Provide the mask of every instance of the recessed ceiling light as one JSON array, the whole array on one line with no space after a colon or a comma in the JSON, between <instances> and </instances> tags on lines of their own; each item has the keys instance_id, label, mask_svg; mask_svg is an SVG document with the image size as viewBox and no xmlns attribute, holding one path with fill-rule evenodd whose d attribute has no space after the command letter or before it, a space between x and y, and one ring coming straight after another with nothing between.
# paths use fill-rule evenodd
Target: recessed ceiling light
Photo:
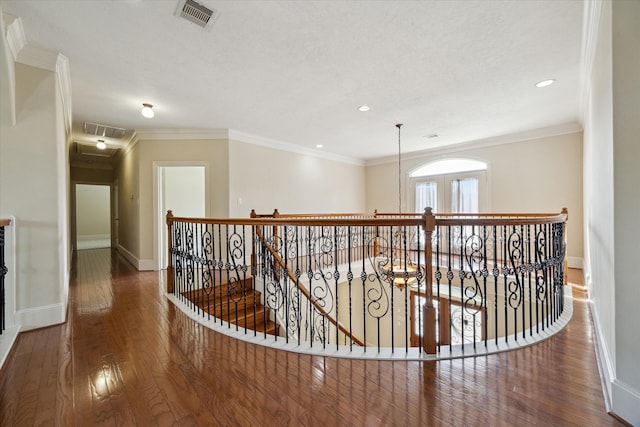
<instances>
[{"instance_id":1,"label":"recessed ceiling light","mask_svg":"<svg viewBox=\"0 0 640 427\"><path fill-rule=\"evenodd\" d=\"M549 79L538 82L534 85L539 88L540 88L548 86L554 83L555 81L555 79Z\"/></svg>"},{"instance_id":2,"label":"recessed ceiling light","mask_svg":"<svg viewBox=\"0 0 640 427\"><path fill-rule=\"evenodd\" d=\"M101 150L102 150L106 149L106 145L104 141L105 140L98 140L97 144L96 142L96 147Z\"/></svg>"},{"instance_id":3,"label":"recessed ceiling light","mask_svg":"<svg viewBox=\"0 0 640 427\"><path fill-rule=\"evenodd\" d=\"M367 105L362 105L357 109L362 112L366 112L370 110L370 107Z\"/></svg>"},{"instance_id":4,"label":"recessed ceiling light","mask_svg":"<svg viewBox=\"0 0 640 427\"><path fill-rule=\"evenodd\" d=\"M141 113L144 117L149 118L153 118L155 114L153 108L153 104L143 103L143 109L142 107Z\"/></svg>"},{"instance_id":5,"label":"recessed ceiling light","mask_svg":"<svg viewBox=\"0 0 640 427\"><path fill-rule=\"evenodd\" d=\"M323 145L322 144L318 144L317 143L316 148L323 148Z\"/></svg>"}]
</instances>

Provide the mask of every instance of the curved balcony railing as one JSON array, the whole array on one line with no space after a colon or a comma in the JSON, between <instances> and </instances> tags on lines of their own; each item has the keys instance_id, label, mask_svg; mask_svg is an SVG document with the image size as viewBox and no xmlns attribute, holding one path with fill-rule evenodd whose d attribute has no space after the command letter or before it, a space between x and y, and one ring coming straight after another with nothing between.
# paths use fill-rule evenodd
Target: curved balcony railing
<instances>
[{"instance_id":1,"label":"curved balcony railing","mask_svg":"<svg viewBox=\"0 0 640 427\"><path fill-rule=\"evenodd\" d=\"M416 358L482 354L517 347L553 333L566 322L570 313L565 302L565 236L566 210L559 214L455 214L433 215L428 208L424 214L344 214L312 215L252 214L250 219L203 219L167 217L170 239L167 290L176 303L194 313L213 327L261 343L301 351L354 357L367 356Z\"/></svg>"}]
</instances>

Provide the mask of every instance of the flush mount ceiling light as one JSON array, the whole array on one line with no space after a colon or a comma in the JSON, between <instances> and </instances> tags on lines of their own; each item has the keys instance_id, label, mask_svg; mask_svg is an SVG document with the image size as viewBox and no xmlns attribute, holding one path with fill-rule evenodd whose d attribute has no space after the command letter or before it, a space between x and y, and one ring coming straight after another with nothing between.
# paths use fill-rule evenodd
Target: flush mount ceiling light
<instances>
[{"instance_id":1,"label":"flush mount ceiling light","mask_svg":"<svg viewBox=\"0 0 640 427\"><path fill-rule=\"evenodd\" d=\"M105 144L104 140L98 140L97 144L96 142L96 147L101 150L107 149L106 148L106 142Z\"/></svg>"},{"instance_id":2,"label":"flush mount ceiling light","mask_svg":"<svg viewBox=\"0 0 640 427\"><path fill-rule=\"evenodd\" d=\"M554 83L555 81L555 79L549 79L538 82L534 85L539 88L540 88L548 86Z\"/></svg>"},{"instance_id":3,"label":"flush mount ceiling light","mask_svg":"<svg viewBox=\"0 0 640 427\"><path fill-rule=\"evenodd\" d=\"M141 113L144 117L149 118L153 118L155 114L153 109L153 105L146 103L142 103L143 107L141 111Z\"/></svg>"},{"instance_id":4,"label":"flush mount ceiling light","mask_svg":"<svg viewBox=\"0 0 640 427\"><path fill-rule=\"evenodd\" d=\"M366 112L370 110L370 107L367 105L362 105L357 109L362 112Z\"/></svg>"},{"instance_id":5,"label":"flush mount ceiling light","mask_svg":"<svg viewBox=\"0 0 640 427\"><path fill-rule=\"evenodd\" d=\"M317 143L316 148L323 148L323 145L322 144L318 144Z\"/></svg>"}]
</instances>

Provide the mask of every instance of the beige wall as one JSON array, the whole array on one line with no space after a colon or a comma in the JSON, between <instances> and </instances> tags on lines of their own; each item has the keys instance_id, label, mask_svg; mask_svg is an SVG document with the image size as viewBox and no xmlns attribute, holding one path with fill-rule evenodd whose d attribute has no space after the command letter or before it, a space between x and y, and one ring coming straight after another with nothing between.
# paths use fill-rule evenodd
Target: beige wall
<instances>
[{"instance_id":1,"label":"beige wall","mask_svg":"<svg viewBox=\"0 0 640 427\"><path fill-rule=\"evenodd\" d=\"M71 173L70 177L72 181L85 183L100 184L111 184L114 179L114 171L111 169L85 168L86 167L71 167Z\"/></svg>"},{"instance_id":2,"label":"beige wall","mask_svg":"<svg viewBox=\"0 0 640 427\"><path fill-rule=\"evenodd\" d=\"M75 189L76 191L76 218L77 236L78 240L89 240L110 238L110 187L102 185L90 185L78 184Z\"/></svg>"},{"instance_id":3,"label":"beige wall","mask_svg":"<svg viewBox=\"0 0 640 427\"><path fill-rule=\"evenodd\" d=\"M135 257L139 257L140 249L139 233L140 211L138 202L140 189L139 182L139 166L140 148L137 142L118 158L115 174L118 185L118 199L117 204L119 212L117 214L119 219L118 232L118 241L119 247L123 249Z\"/></svg>"},{"instance_id":4,"label":"beige wall","mask_svg":"<svg viewBox=\"0 0 640 427\"><path fill-rule=\"evenodd\" d=\"M245 218L249 216L251 210L255 209L259 213L271 213L276 208L282 213L364 212L365 204L365 175L363 166L319 158L231 140L229 146L229 216Z\"/></svg>"},{"instance_id":5,"label":"beige wall","mask_svg":"<svg viewBox=\"0 0 640 427\"><path fill-rule=\"evenodd\" d=\"M122 155L117 161L116 174L119 185L119 214L120 222L119 243L125 255L140 269L146 270L157 268L157 221L163 222L165 218L157 218L157 189L157 168L162 165L185 166L195 163L206 164L207 187L209 194L209 206L206 206L207 216L220 217L228 217L228 146L226 140L203 139L191 140L169 139L149 140L139 140L132 149Z\"/></svg>"},{"instance_id":6,"label":"beige wall","mask_svg":"<svg viewBox=\"0 0 640 427\"><path fill-rule=\"evenodd\" d=\"M568 207L570 217L568 227L568 256L572 258L570 261L580 268L583 254L582 212L583 208L582 193L582 133L574 133L521 142L460 150L439 150L434 154L414 155L403 161L403 211L407 210L413 197L407 189L408 177L411 171L425 164L446 158L470 158L488 163L488 211L497 212L560 212L563 207ZM368 166L366 170L366 180L367 210L397 211L398 166L396 161Z\"/></svg>"}]
</instances>

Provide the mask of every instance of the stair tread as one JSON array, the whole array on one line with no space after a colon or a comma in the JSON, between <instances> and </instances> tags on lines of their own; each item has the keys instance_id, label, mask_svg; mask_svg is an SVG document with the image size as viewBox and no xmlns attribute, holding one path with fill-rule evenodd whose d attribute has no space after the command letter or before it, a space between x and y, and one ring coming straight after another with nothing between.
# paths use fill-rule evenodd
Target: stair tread
<instances>
[{"instance_id":1,"label":"stair tread","mask_svg":"<svg viewBox=\"0 0 640 427\"><path fill-rule=\"evenodd\" d=\"M269 309L264 307L261 303L261 292L253 290L253 278L248 276L243 285L238 283L238 293L227 294L229 288L227 284L218 285L215 289L208 289L206 293L203 289L195 289L182 292L183 296L211 315L236 325L242 328L246 328L257 332L278 335L280 326L269 318Z\"/></svg>"}]
</instances>

